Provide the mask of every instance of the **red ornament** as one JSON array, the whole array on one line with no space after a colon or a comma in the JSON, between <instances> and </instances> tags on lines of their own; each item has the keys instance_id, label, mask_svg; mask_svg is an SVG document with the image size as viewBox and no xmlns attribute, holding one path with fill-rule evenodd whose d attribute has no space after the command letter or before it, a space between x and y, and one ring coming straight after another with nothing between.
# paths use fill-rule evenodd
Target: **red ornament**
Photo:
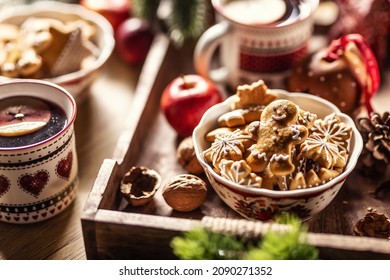
<instances>
[{"instance_id":1,"label":"red ornament","mask_svg":"<svg viewBox=\"0 0 390 280\"><path fill-rule=\"evenodd\" d=\"M377 61L370 47L363 36L359 34L347 34L331 42L329 46L322 49L310 55L300 62L293 70L288 81L288 89L291 91L297 91L310 93L321 97L328 100L338 106L342 112L353 115L362 104L366 107L368 113L372 113L371 99L377 92L380 85L380 76Z\"/></svg>"},{"instance_id":2,"label":"red ornament","mask_svg":"<svg viewBox=\"0 0 390 280\"><path fill-rule=\"evenodd\" d=\"M340 10L339 19L332 27L328 36L332 39L351 33L357 33L362 35L370 46L374 53L381 68L384 64L387 57L389 57L388 48L388 44L390 36L390 0L361 0L357 1L353 0L336 0Z\"/></svg>"},{"instance_id":3,"label":"red ornament","mask_svg":"<svg viewBox=\"0 0 390 280\"><path fill-rule=\"evenodd\" d=\"M87 8L96 12L104 16L111 24L114 30L115 31L118 26L125 20L129 17L131 13L131 9L130 0L80 0L80 4Z\"/></svg>"},{"instance_id":4,"label":"red ornament","mask_svg":"<svg viewBox=\"0 0 390 280\"><path fill-rule=\"evenodd\" d=\"M328 49L327 55L325 58L328 62L332 62L338 59L345 51L349 43L354 43L357 47L360 52L362 58L365 66L366 67L367 79L364 84L361 85L363 89L363 96L366 107L369 114L373 111L371 104L371 99L377 92L379 88L380 84L380 77L378 65L375 56L363 36L359 34L349 34L343 36L339 39L332 41Z\"/></svg>"},{"instance_id":5,"label":"red ornament","mask_svg":"<svg viewBox=\"0 0 390 280\"><path fill-rule=\"evenodd\" d=\"M142 64L146 58L153 41L154 37L154 33L152 28L150 24L145 20L138 18L129 18L120 24L116 32L115 37L116 45L116 49L119 54L124 61L130 64Z\"/></svg>"}]
</instances>

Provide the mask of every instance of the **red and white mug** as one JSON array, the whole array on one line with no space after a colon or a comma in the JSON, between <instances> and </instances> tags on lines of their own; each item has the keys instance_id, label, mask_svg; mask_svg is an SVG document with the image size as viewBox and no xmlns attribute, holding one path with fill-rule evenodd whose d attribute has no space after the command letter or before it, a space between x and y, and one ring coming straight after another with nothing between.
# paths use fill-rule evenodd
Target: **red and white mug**
<instances>
[{"instance_id":1,"label":"red and white mug","mask_svg":"<svg viewBox=\"0 0 390 280\"><path fill-rule=\"evenodd\" d=\"M218 83L225 83L234 88L241 84L247 84L262 78L271 87L283 87L291 68L307 55L308 49L308 43L313 31L313 15L318 5L319 0L212 0L212 4L216 12L217 23L204 32L197 42L194 54L194 65L197 73ZM218 65L214 68L214 60L216 52L219 52Z\"/></svg>"},{"instance_id":2,"label":"red and white mug","mask_svg":"<svg viewBox=\"0 0 390 280\"><path fill-rule=\"evenodd\" d=\"M70 206L75 197L78 184L78 167L74 129L74 123L76 116L76 104L71 94L61 87L53 83L37 80L25 79L21 80L15 79L11 81L0 83L0 222L23 224L39 222L52 217L60 213Z\"/></svg>"}]
</instances>

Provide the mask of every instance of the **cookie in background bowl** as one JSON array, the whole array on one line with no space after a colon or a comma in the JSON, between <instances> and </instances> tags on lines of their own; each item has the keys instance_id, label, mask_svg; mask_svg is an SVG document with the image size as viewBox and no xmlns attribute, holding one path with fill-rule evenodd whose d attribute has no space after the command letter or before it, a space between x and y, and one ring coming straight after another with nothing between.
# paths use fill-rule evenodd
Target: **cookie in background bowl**
<instances>
[{"instance_id":1,"label":"cookie in background bowl","mask_svg":"<svg viewBox=\"0 0 390 280\"><path fill-rule=\"evenodd\" d=\"M100 70L112 53L114 45L113 31L111 25L104 17L77 4L70 4L53 1L42 1L29 5L19 5L0 11L0 24L4 33L0 37L1 52L0 57L0 80L6 80L14 78L46 80L57 84L69 91L78 102L83 98L87 88L93 81Z\"/></svg>"}]
</instances>

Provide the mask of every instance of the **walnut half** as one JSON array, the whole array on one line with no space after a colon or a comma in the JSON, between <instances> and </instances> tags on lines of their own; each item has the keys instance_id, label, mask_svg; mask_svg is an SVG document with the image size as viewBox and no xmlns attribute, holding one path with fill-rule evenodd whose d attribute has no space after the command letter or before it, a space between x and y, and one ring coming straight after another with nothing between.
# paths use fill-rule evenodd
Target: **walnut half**
<instances>
[{"instance_id":1,"label":"walnut half","mask_svg":"<svg viewBox=\"0 0 390 280\"><path fill-rule=\"evenodd\" d=\"M161 176L154 170L142 166L140 167L133 167L124 175L120 186L120 190L125 199L133 206L139 206L144 205L152 200L154 195L161 184Z\"/></svg>"}]
</instances>

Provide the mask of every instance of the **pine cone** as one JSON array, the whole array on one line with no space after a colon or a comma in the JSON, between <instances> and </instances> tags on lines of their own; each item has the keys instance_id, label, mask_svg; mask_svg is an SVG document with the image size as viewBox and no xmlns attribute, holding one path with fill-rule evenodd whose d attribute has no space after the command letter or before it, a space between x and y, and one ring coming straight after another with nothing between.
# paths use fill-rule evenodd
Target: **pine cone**
<instances>
[{"instance_id":1,"label":"pine cone","mask_svg":"<svg viewBox=\"0 0 390 280\"><path fill-rule=\"evenodd\" d=\"M389 112L386 112L381 115L377 113L372 114L371 118L359 118L357 121L357 126L363 138L364 144L365 144L361 155L359 159L362 165L362 170L368 175L384 175L388 164L390 163L390 114Z\"/></svg>"}]
</instances>

